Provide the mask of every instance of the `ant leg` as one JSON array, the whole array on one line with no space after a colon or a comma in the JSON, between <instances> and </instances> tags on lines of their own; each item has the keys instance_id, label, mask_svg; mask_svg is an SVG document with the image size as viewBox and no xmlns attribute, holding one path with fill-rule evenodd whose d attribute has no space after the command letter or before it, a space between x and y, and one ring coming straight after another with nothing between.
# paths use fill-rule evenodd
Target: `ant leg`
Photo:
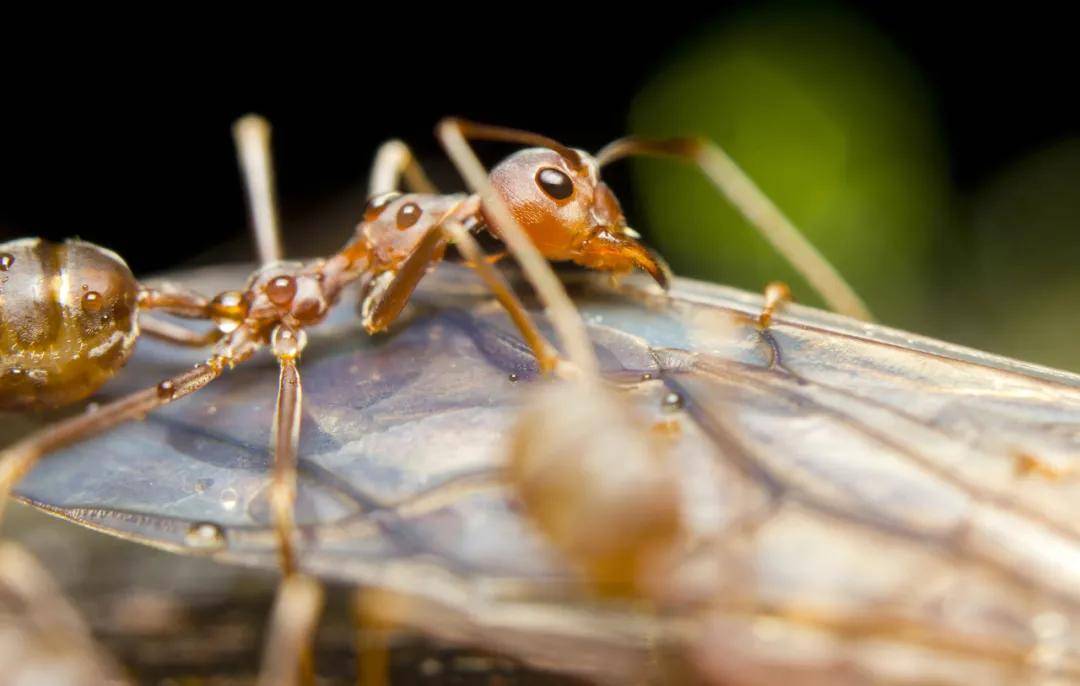
<instances>
[{"instance_id":1,"label":"ant leg","mask_svg":"<svg viewBox=\"0 0 1080 686\"><path fill-rule=\"evenodd\" d=\"M555 369L558 359L557 353L539 330L531 316L498 272L492 265L491 256L485 254L476 241L461 224L453 221L443 222L443 228L469 261L470 267L476 271L505 310L533 352L537 360L541 373L545 374Z\"/></svg>"},{"instance_id":2,"label":"ant leg","mask_svg":"<svg viewBox=\"0 0 1080 686\"><path fill-rule=\"evenodd\" d=\"M456 242L499 302L505 309L535 355L543 374L555 368L557 355L538 329L525 308L487 260L481 249L463 227L455 222L443 222L433 226L397 270L383 273L388 277L377 277L371 290L365 294L361 306L362 322L368 333L375 333L386 329L400 314L417 285L431 265L441 260L445 249L452 239Z\"/></svg>"},{"instance_id":3,"label":"ant leg","mask_svg":"<svg viewBox=\"0 0 1080 686\"><path fill-rule=\"evenodd\" d=\"M83 619L65 596L45 567L20 545L12 542L0 542L0 634L6 654L12 657L12 663L4 665L3 683L40 683L44 674L79 674L78 683L127 685L118 666L96 643Z\"/></svg>"},{"instance_id":4,"label":"ant leg","mask_svg":"<svg viewBox=\"0 0 1080 686\"><path fill-rule=\"evenodd\" d=\"M299 436L301 424L302 388L297 362L297 357L305 343L305 334L280 326L273 333L273 347L280 369L278 394L271 440L274 457L270 504L277 536L281 570L286 577L293 575L297 568L295 548L296 523L294 514L297 486L297 459Z\"/></svg>"},{"instance_id":5,"label":"ant leg","mask_svg":"<svg viewBox=\"0 0 1080 686\"><path fill-rule=\"evenodd\" d=\"M271 128L266 118L250 113L236 121L233 127L233 134L246 191L259 258L262 265L283 259L283 252L279 218L277 207L272 156L270 145Z\"/></svg>"},{"instance_id":6,"label":"ant leg","mask_svg":"<svg viewBox=\"0 0 1080 686\"><path fill-rule=\"evenodd\" d=\"M152 287L141 287L138 296L138 307L142 310L160 310L179 317L194 319L211 319L212 302L202 295L171 283L163 283Z\"/></svg>"},{"instance_id":7,"label":"ant leg","mask_svg":"<svg viewBox=\"0 0 1080 686\"><path fill-rule=\"evenodd\" d=\"M765 329L771 324L772 318L776 311L785 304L792 301L792 295L789 287L786 283L777 281L767 284L764 293L765 302L763 308L758 317L758 324L760 328Z\"/></svg>"},{"instance_id":8,"label":"ant leg","mask_svg":"<svg viewBox=\"0 0 1080 686\"><path fill-rule=\"evenodd\" d=\"M162 341L185 347L205 347L211 345L221 339L224 334L217 328L210 329L202 333L192 331L184 327L168 322L150 317L140 318L139 325L140 333Z\"/></svg>"},{"instance_id":9,"label":"ant leg","mask_svg":"<svg viewBox=\"0 0 1080 686\"><path fill-rule=\"evenodd\" d=\"M68 418L34 432L0 451L0 522L3 514L2 509L13 487L41 458L58 449L103 432L124 422L141 418L151 411L201 389L221 375L226 366L244 361L253 353L257 346L249 343L236 350L231 357L214 356L206 363L176 375L153 387L138 391L101 406L97 410Z\"/></svg>"},{"instance_id":10,"label":"ant leg","mask_svg":"<svg viewBox=\"0 0 1080 686\"><path fill-rule=\"evenodd\" d=\"M445 119L437 126L437 134L448 155L469 186L479 194L485 210L541 299L569 357L584 378L595 379L598 375L598 364L583 321L568 294L551 267L510 212L505 203L491 185L486 172L468 142L469 138L512 141L546 146L557 150L569 160L580 160L580 155L551 139L524 132L474 124L454 119Z\"/></svg>"},{"instance_id":11,"label":"ant leg","mask_svg":"<svg viewBox=\"0 0 1080 686\"><path fill-rule=\"evenodd\" d=\"M404 178L406 188L412 192L430 194L435 194L439 192L437 188L429 179L407 145L401 140L393 139L382 144L376 153L369 179L369 197L398 190L401 179Z\"/></svg>"},{"instance_id":12,"label":"ant leg","mask_svg":"<svg viewBox=\"0 0 1080 686\"><path fill-rule=\"evenodd\" d=\"M323 591L318 581L303 574L290 574L283 579L279 586L270 622L270 630L265 645L257 686L291 686L298 683L309 684L314 683L314 672L311 654L311 642L323 604Z\"/></svg>"},{"instance_id":13,"label":"ant leg","mask_svg":"<svg viewBox=\"0 0 1080 686\"><path fill-rule=\"evenodd\" d=\"M383 331L400 315L416 286L426 273L431 265L441 260L449 241L439 225L434 225L418 242L412 252L396 270L383 272L373 279L371 288L363 294L360 308L362 324L367 332L371 334Z\"/></svg>"},{"instance_id":14,"label":"ant leg","mask_svg":"<svg viewBox=\"0 0 1080 686\"><path fill-rule=\"evenodd\" d=\"M322 591L318 581L297 572L295 506L297 487L297 466L298 446L302 415L302 388L297 359L306 342L305 333L280 326L272 334L273 351L279 362L279 387L271 440L274 456L270 503L278 544L279 560L283 575L270 624L270 632L266 645L258 684L263 685L314 684L314 670L311 644L322 605Z\"/></svg>"},{"instance_id":15,"label":"ant leg","mask_svg":"<svg viewBox=\"0 0 1080 686\"><path fill-rule=\"evenodd\" d=\"M614 141L595 155L600 167L628 156L673 157L693 162L777 251L804 277L834 311L862 320L873 320L872 315L863 301L839 273L731 158L712 141L698 138L682 138L663 140L650 140L630 137Z\"/></svg>"}]
</instances>

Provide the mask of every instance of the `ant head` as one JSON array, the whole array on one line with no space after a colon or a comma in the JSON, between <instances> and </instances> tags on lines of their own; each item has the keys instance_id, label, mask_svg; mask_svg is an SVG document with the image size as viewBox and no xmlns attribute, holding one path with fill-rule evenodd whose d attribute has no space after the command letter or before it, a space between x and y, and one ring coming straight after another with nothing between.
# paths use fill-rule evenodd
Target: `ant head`
<instances>
[{"instance_id":1,"label":"ant head","mask_svg":"<svg viewBox=\"0 0 1080 686\"><path fill-rule=\"evenodd\" d=\"M638 268L645 270L663 287L667 288L670 272L661 259L639 242L639 235L628 226L618 201L608 186L600 180L596 160L586 153L561 147L557 150L548 148L531 148L519 151L496 166L491 172L490 179L516 219L545 257L552 260L569 260L593 269L622 273Z\"/></svg>"}]
</instances>

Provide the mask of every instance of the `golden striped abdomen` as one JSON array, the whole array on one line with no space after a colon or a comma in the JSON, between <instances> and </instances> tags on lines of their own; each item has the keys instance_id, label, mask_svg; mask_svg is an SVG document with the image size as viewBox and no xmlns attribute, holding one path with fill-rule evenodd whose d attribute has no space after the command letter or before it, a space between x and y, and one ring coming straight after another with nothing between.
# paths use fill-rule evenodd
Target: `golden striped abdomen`
<instances>
[{"instance_id":1,"label":"golden striped abdomen","mask_svg":"<svg viewBox=\"0 0 1080 686\"><path fill-rule=\"evenodd\" d=\"M71 240L58 244L34 238L0 244L0 410L29 410L56 407L83 399L95 391L125 363L131 353L137 334L137 283L123 260L112 252L86 242Z\"/></svg>"}]
</instances>

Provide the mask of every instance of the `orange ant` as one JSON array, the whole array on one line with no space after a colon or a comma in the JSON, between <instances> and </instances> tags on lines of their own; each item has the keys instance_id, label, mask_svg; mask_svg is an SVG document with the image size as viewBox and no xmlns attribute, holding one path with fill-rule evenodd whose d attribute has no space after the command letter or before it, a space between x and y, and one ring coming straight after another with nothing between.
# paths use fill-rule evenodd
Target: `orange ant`
<instances>
[{"instance_id":1,"label":"orange ant","mask_svg":"<svg viewBox=\"0 0 1080 686\"><path fill-rule=\"evenodd\" d=\"M381 147L372 170L370 198L352 240L330 257L300 262L282 260L269 147L269 125L253 115L238 121L235 133L262 265L242 288L209 298L174 286L149 287L139 284L119 255L80 240L54 244L33 238L0 244L0 410L35 410L67 405L88 397L125 364L140 332L180 346L213 347L208 361L147 388L36 432L0 452L0 505L16 483L42 456L195 392L268 345L279 362L280 380L271 444L274 456L272 502L281 566L288 578L297 570L293 513L302 394L297 361L306 344L306 330L320 323L348 285L360 282L362 324L369 333L384 331L400 314L417 284L454 243L503 305L535 355L542 372L554 369L558 357L497 271L472 237L485 231L505 242L534 280L539 270L529 268L537 260L571 261L588 268L618 274L641 268L666 289L671 275L665 264L628 225L616 197L599 176L601 166L632 154L663 155L692 159L839 311L866 318L867 312L850 288L740 170L715 145L693 140L648 141L628 138L615 142L593 156L537 134L449 119L438 126L439 139L477 194L438 194L403 143L394 140ZM563 292L535 282L574 363L593 359L581 331L567 335L569 301L543 295ZM484 176L465 140L499 141L532 146L509 157ZM215 324L202 333L142 315L154 311ZM774 294L765 304L770 316L783 298ZM397 192L402 177L412 193Z\"/></svg>"}]
</instances>

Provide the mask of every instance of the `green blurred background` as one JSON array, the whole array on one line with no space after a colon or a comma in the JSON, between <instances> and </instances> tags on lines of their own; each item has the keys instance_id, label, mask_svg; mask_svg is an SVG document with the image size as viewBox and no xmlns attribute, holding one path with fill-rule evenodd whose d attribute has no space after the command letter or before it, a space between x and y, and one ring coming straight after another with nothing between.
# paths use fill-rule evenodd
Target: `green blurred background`
<instances>
[{"instance_id":1,"label":"green blurred background","mask_svg":"<svg viewBox=\"0 0 1080 686\"><path fill-rule=\"evenodd\" d=\"M722 145L847 277L882 322L1061 368L1080 369L1080 311L1074 306L1080 289L1080 138L1065 135L1038 143L964 188L953 180L946 129L934 92L917 66L868 18L838 6L781 5L752 8L705 29L675 49L635 98L629 121L632 132L655 137L701 133ZM634 176L649 237L680 274L757 290L774 278L789 281L800 301L820 305L820 299L692 167L661 161L634 162Z\"/></svg>"}]
</instances>

